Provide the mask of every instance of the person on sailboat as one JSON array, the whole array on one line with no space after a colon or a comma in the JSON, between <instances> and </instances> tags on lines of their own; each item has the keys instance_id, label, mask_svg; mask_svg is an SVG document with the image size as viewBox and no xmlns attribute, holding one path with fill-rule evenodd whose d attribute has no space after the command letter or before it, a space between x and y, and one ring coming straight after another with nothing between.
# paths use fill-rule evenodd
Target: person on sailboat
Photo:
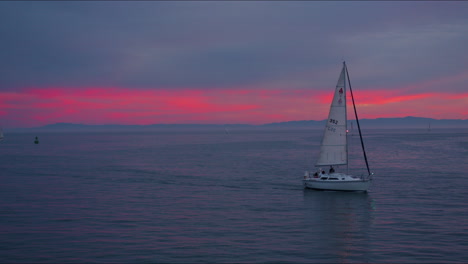
<instances>
[{"instance_id":1,"label":"person on sailboat","mask_svg":"<svg viewBox=\"0 0 468 264\"><path fill-rule=\"evenodd\" d=\"M335 171L333 167L334 166L330 166L329 174L336 172Z\"/></svg>"}]
</instances>

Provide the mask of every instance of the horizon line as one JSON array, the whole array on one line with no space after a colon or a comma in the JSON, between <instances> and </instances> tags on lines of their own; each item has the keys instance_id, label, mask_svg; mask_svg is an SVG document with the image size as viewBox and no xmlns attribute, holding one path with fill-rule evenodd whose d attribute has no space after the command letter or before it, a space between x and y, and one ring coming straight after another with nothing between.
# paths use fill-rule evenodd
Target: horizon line
<instances>
[{"instance_id":1,"label":"horizon line","mask_svg":"<svg viewBox=\"0 0 468 264\"><path fill-rule=\"evenodd\" d=\"M100 124L76 123L65 122L61 122L51 123L39 126L29 127L2 127L9 129L33 129L44 128L48 126L59 125L59 124L68 125L98 126L138 126L145 127L143 126L165 125L169 126L174 125L188 125L211 126L228 126L232 125L253 126L261 126L268 125L285 123L294 122L322 122L327 119L323 119L321 120L298 120L282 121L266 123L259 124L237 123L225 123L221 124L213 123L163 123L141 124L118 124L114 123ZM365 118L359 119L360 121L365 120L391 119L404 119L408 118L427 119L437 121L467 121L468 119L439 119L426 117L408 116L403 117L385 117L369 118ZM347 121L356 121L356 119L350 119Z\"/></svg>"}]
</instances>

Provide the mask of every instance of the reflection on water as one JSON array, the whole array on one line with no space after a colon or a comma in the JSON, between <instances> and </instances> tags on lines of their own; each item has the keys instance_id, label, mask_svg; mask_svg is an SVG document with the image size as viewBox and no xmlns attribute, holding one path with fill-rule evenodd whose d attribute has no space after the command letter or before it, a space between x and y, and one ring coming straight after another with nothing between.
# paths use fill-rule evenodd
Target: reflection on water
<instances>
[{"instance_id":1,"label":"reflection on water","mask_svg":"<svg viewBox=\"0 0 468 264\"><path fill-rule=\"evenodd\" d=\"M369 247L369 231L372 227L373 217L373 207L370 193L349 192L320 191L305 189L304 194L305 219L310 227L309 231L311 236L318 236L315 240L320 242L317 246L318 252L322 252L320 261L334 261L339 262L360 261L367 259L366 255Z\"/></svg>"}]
</instances>

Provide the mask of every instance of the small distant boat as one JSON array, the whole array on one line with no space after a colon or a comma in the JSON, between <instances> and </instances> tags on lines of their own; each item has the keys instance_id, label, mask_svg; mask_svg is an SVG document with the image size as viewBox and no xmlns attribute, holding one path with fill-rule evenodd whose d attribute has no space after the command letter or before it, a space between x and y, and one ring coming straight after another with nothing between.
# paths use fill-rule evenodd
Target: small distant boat
<instances>
[{"instance_id":1,"label":"small distant boat","mask_svg":"<svg viewBox=\"0 0 468 264\"><path fill-rule=\"evenodd\" d=\"M39 141L37 136L36 135L34 143L37 144L39 144Z\"/></svg>"},{"instance_id":2,"label":"small distant boat","mask_svg":"<svg viewBox=\"0 0 468 264\"><path fill-rule=\"evenodd\" d=\"M331 166L328 173L321 168L312 175L306 170L303 182L305 188L324 190L347 191L367 191L371 184L373 175L370 171L365 150L358 118L346 64L343 61L343 66L335 91L322 140L319 157L315 167ZM348 165L348 144L347 135L346 84L346 80L348 81L350 93L353 105L356 121L368 174L367 176L362 176L358 177L342 173L335 172L335 168L332 166Z\"/></svg>"},{"instance_id":3,"label":"small distant boat","mask_svg":"<svg viewBox=\"0 0 468 264\"><path fill-rule=\"evenodd\" d=\"M3 131L0 127L0 140L1 142L4 138Z\"/></svg>"}]
</instances>

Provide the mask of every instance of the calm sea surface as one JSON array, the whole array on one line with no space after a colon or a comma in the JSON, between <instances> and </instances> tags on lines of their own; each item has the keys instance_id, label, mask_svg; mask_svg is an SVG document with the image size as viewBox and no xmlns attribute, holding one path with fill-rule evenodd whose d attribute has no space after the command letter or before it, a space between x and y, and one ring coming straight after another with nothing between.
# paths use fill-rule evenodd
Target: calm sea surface
<instances>
[{"instance_id":1,"label":"calm sea surface","mask_svg":"<svg viewBox=\"0 0 468 264\"><path fill-rule=\"evenodd\" d=\"M304 170L314 170L313 163L317 159L322 130L232 130L229 134L224 131L77 133L7 133L0 144L0 262L155 262L159 263L282 262L300 263L321 262L337 263L356 262L426 262L443 263L468 262L468 130L458 129L431 130L365 130L365 139L371 170L375 173L373 185L368 193L328 192L303 189L301 182ZM363 163L355 145L350 147L351 159L350 171L360 174L359 168ZM34 136L39 136L40 144L33 144ZM356 135L351 141L358 143Z\"/></svg>"}]
</instances>

